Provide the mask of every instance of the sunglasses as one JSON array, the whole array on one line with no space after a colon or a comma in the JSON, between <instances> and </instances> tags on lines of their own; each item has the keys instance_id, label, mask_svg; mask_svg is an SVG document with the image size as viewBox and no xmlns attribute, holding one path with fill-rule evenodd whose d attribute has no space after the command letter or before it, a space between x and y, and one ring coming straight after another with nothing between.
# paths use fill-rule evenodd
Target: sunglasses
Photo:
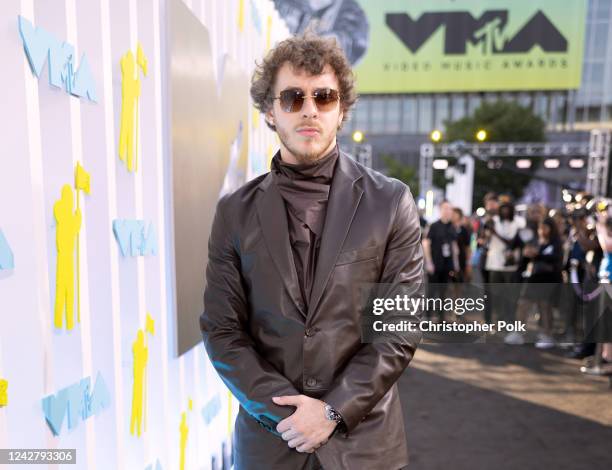
<instances>
[{"instance_id":1,"label":"sunglasses","mask_svg":"<svg viewBox=\"0 0 612 470\"><path fill-rule=\"evenodd\" d=\"M339 93L337 90L329 88L320 88L314 90L312 96L306 96L305 92L298 88L290 88L280 92L279 96L273 98L280 100L281 109L284 111L289 113L298 112L302 109L305 99L310 97L314 99L316 106L319 111L328 111L334 108L340 97Z\"/></svg>"}]
</instances>

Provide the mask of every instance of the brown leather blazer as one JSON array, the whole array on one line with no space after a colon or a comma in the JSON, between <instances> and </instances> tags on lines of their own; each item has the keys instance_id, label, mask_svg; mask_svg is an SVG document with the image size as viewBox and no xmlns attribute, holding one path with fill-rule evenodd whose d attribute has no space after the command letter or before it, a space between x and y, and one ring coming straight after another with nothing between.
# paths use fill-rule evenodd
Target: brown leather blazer
<instances>
[{"instance_id":1,"label":"brown leather blazer","mask_svg":"<svg viewBox=\"0 0 612 470\"><path fill-rule=\"evenodd\" d=\"M270 173L259 176L218 202L210 239L203 313L200 318L200 325L207 354L221 377L241 404L234 428L234 457L236 470L302 469L309 455L288 447L275 430L277 423L292 414L295 408L274 405L271 396L304 394L327 402L342 414L348 433L337 433L315 452L325 470L398 469L408 463L404 424L396 382L414 355L418 341L362 343L358 301L353 286L362 282L398 284L423 282L423 264L419 219L411 192L406 185L363 166L341 151L335 168L311 298L307 308L303 305L291 251L284 203Z\"/></svg>"}]
</instances>

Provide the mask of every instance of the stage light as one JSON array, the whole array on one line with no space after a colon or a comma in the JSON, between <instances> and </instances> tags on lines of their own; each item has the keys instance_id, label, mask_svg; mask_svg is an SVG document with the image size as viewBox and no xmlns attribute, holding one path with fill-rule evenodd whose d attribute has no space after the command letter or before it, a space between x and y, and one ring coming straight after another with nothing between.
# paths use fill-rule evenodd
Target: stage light
<instances>
[{"instance_id":1,"label":"stage light","mask_svg":"<svg viewBox=\"0 0 612 470\"><path fill-rule=\"evenodd\" d=\"M484 142L487 138L487 133L484 129L480 129L476 134L476 139L480 142Z\"/></svg>"},{"instance_id":2,"label":"stage light","mask_svg":"<svg viewBox=\"0 0 612 470\"><path fill-rule=\"evenodd\" d=\"M531 160L527 159L520 159L516 161L516 167L520 169L527 169L531 168L532 164Z\"/></svg>"},{"instance_id":3,"label":"stage light","mask_svg":"<svg viewBox=\"0 0 612 470\"><path fill-rule=\"evenodd\" d=\"M573 158L569 160L569 167L575 169L580 169L584 167L585 163L583 159L581 158Z\"/></svg>"},{"instance_id":4,"label":"stage light","mask_svg":"<svg viewBox=\"0 0 612 470\"><path fill-rule=\"evenodd\" d=\"M549 159L546 159L544 162L544 167L548 169L555 169L559 167L560 163L559 159L553 158Z\"/></svg>"},{"instance_id":5,"label":"stage light","mask_svg":"<svg viewBox=\"0 0 612 470\"><path fill-rule=\"evenodd\" d=\"M436 129L431 132L430 137L432 141L437 143L438 142L441 140L442 136L442 132Z\"/></svg>"},{"instance_id":6,"label":"stage light","mask_svg":"<svg viewBox=\"0 0 612 470\"><path fill-rule=\"evenodd\" d=\"M433 169L438 170L444 170L448 168L448 160L444 159L435 159L433 162Z\"/></svg>"},{"instance_id":7,"label":"stage light","mask_svg":"<svg viewBox=\"0 0 612 470\"><path fill-rule=\"evenodd\" d=\"M364 137L364 135L362 131L357 130L353 132L352 137L353 141L357 143L361 143L363 141Z\"/></svg>"}]
</instances>

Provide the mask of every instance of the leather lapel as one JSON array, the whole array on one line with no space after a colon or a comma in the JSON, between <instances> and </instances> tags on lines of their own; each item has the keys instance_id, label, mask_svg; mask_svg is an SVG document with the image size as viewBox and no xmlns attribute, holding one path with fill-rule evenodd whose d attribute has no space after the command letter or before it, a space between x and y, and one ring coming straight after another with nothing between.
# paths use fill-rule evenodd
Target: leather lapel
<instances>
[{"instance_id":1,"label":"leather lapel","mask_svg":"<svg viewBox=\"0 0 612 470\"><path fill-rule=\"evenodd\" d=\"M287 215L284 202L281 195L273 181L272 173L269 173L258 186L264 192L257 200L256 206L259 220L266 245L281 278L294 304L301 314L301 321L306 318L305 306L301 300L302 297L290 243Z\"/></svg>"},{"instance_id":2,"label":"leather lapel","mask_svg":"<svg viewBox=\"0 0 612 470\"><path fill-rule=\"evenodd\" d=\"M320 249L317 260L317 265L308 307L308 318L315 311L329 279L339 253L346 237L363 192L363 190L357 182L362 176L361 171L354 161L345 152L340 152L330 191Z\"/></svg>"}]
</instances>

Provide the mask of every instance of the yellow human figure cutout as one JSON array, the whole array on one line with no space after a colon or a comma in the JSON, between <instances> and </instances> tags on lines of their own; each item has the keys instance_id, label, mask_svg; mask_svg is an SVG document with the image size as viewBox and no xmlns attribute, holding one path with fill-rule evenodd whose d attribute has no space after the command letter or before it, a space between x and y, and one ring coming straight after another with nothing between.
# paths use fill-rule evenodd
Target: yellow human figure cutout
<instances>
[{"instance_id":1,"label":"yellow human figure cutout","mask_svg":"<svg viewBox=\"0 0 612 470\"><path fill-rule=\"evenodd\" d=\"M79 210L80 198L79 191L84 191L87 195L91 194L91 176L82 166L79 161L77 163L75 173L75 188L77 191L76 196L77 206L77 210ZM80 324L80 244L77 236L77 309L77 320Z\"/></svg>"},{"instance_id":2,"label":"yellow human figure cutout","mask_svg":"<svg viewBox=\"0 0 612 470\"><path fill-rule=\"evenodd\" d=\"M147 74L147 60L142 50L140 43L138 43L136 61L131 50L124 54L120 61L122 77L122 102L120 123L119 154L121 161L126 162L129 171L137 171L138 130L138 101L141 91L141 83L139 73L137 66L141 68L145 77Z\"/></svg>"},{"instance_id":3,"label":"yellow human figure cutout","mask_svg":"<svg viewBox=\"0 0 612 470\"><path fill-rule=\"evenodd\" d=\"M181 421L179 431L180 429L180 460L179 469L184 470L185 466L185 457L187 440L189 429L186 419L187 413L182 411L181 417Z\"/></svg>"},{"instance_id":4,"label":"yellow human figure cutout","mask_svg":"<svg viewBox=\"0 0 612 470\"><path fill-rule=\"evenodd\" d=\"M0 407L7 406L8 404L8 381L5 379L0 379Z\"/></svg>"},{"instance_id":5,"label":"yellow human figure cutout","mask_svg":"<svg viewBox=\"0 0 612 470\"><path fill-rule=\"evenodd\" d=\"M239 0L238 15L238 28L240 32L244 32L244 26L245 20L244 22L245 16L245 4L244 0Z\"/></svg>"},{"instance_id":6,"label":"yellow human figure cutout","mask_svg":"<svg viewBox=\"0 0 612 470\"><path fill-rule=\"evenodd\" d=\"M66 184L62 187L61 198L54 205L54 216L57 222L56 235L57 259L56 282L56 291L54 324L56 328L62 328L64 312L66 316L66 326L69 331L74 327L74 267L75 261L74 256L76 240L82 221L82 216L79 207L74 212L74 194L70 185Z\"/></svg>"},{"instance_id":7,"label":"yellow human figure cutout","mask_svg":"<svg viewBox=\"0 0 612 470\"><path fill-rule=\"evenodd\" d=\"M272 16L268 15L266 23L266 46L265 50L267 51L270 49L271 45L271 39L272 21Z\"/></svg>"},{"instance_id":8,"label":"yellow human figure cutout","mask_svg":"<svg viewBox=\"0 0 612 470\"><path fill-rule=\"evenodd\" d=\"M134 342L132 347L134 364L134 377L131 420L130 425L130 433L134 436L134 427L137 426L137 434L140 438L144 403L145 381L145 372L148 359L148 348L145 343L144 333L140 328L137 333L137 338Z\"/></svg>"}]
</instances>

